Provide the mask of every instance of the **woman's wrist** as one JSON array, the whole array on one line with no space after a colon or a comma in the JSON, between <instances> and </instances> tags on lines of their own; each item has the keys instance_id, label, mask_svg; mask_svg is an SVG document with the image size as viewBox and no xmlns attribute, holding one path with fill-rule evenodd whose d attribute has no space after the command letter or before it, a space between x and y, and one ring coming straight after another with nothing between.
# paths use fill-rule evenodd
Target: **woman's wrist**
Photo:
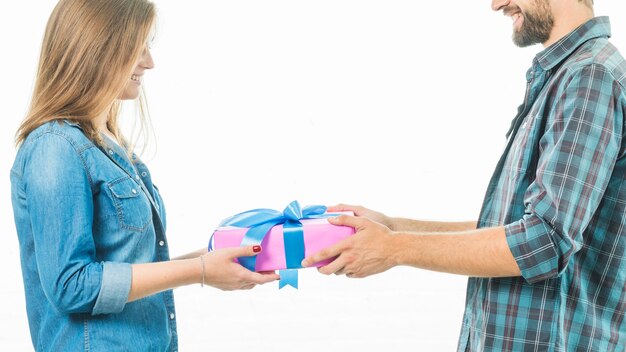
<instances>
[{"instance_id":1,"label":"woman's wrist","mask_svg":"<svg viewBox=\"0 0 626 352\"><path fill-rule=\"evenodd\" d=\"M203 261L206 262L206 259L200 256L196 257L182 260L173 261L173 263L176 263L181 266L179 273L180 277L183 281L179 284L183 285L202 284L203 266L202 267ZM203 283L206 284L206 281Z\"/></svg>"}]
</instances>

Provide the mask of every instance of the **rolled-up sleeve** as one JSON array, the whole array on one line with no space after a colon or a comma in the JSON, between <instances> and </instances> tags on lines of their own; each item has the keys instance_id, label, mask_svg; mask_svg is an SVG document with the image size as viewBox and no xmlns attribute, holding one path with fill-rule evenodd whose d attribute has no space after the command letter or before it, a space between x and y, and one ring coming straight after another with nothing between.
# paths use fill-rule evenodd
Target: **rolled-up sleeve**
<instances>
[{"instance_id":1,"label":"rolled-up sleeve","mask_svg":"<svg viewBox=\"0 0 626 352\"><path fill-rule=\"evenodd\" d=\"M549 125L539 144L539 156L535 178L526 191L524 198L525 214L521 219L505 226L507 242L524 278L531 284L558 276L567 267L572 255L580 249L586 228L593 218L605 192L620 150L623 124L623 117L616 100L617 83L610 73L598 65L590 65L572 73L558 94L557 103Z\"/></svg>"},{"instance_id":2,"label":"rolled-up sleeve","mask_svg":"<svg viewBox=\"0 0 626 352\"><path fill-rule=\"evenodd\" d=\"M102 281L101 288L92 312L93 315L111 313L121 312L125 306L131 285L132 275L131 265L125 263L121 263L103 262Z\"/></svg>"},{"instance_id":3,"label":"rolled-up sleeve","mask_svg":"<svg viewBox=\"0 0 626 352\"><path fill-rule=\"evenodd\" d=\"M96 259L96 249L92 233L94 208L91 182L83 161L75 146L63 136L55 133L45 133L33 142L29 160L26 160L23 179L34 242L36 260L42 287L47 298L58 311L65 313L83 313L100 314L121 312L126 302L131 283L131 264L99 262Z\"/></svg>"}]
</instances>

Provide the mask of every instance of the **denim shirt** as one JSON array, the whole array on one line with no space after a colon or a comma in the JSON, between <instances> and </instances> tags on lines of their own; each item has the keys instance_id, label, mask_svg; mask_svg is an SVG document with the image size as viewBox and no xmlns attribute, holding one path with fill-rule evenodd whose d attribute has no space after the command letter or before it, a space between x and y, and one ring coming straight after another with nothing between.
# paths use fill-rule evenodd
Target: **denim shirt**
<instances>
[{"instance_id":1,"label":"denim shirt","mask_svg":"<svg viewBox=\"0 0 626 352\"><path fill-rule=\"evenodd\" d=\"M88 139L78 125L65 121L53 121L40 126L30 134L19 149L11 173L12 202L19 243L27 311L32 341L36 351L177 351L176 319L172 290L127 303L131 285L131 264L170 260L165 235L165 210L157 189L153 184L147 167L134 154L132 163L122 148L109 140L103 148Z\"/></svg>"}]
</instances>

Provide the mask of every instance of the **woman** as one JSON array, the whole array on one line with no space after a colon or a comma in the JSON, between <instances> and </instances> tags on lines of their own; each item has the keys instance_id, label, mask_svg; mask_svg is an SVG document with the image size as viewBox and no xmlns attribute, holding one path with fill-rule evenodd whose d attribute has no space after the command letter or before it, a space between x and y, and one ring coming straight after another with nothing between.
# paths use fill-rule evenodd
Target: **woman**
<instances>
[{"instance_id":1,"label":"woman","mask_svg":"<svg viewBox=\"0 0 626 352\"><path fill-rule=\"evenodd\" d=\"M60 0L50 17L43 42L38 72L30 109L17 134L18 153L11 172L12 200L18 236L30 331L34 347L39 351L111 351L120 350L177 351L176 318L171 288L198 283L211 285L224 290L245 289L279 279L275 273L252 273L233 261L235 257L255 255L262 249L257 246L207 252L203 250L169 261L163 202L145 164L133 153L118 126L120 102L127 99L142 102L141 79L145 72L155 67L147 43L155 21L155 6L147 0Z\"/></svg>"}]
</instances>

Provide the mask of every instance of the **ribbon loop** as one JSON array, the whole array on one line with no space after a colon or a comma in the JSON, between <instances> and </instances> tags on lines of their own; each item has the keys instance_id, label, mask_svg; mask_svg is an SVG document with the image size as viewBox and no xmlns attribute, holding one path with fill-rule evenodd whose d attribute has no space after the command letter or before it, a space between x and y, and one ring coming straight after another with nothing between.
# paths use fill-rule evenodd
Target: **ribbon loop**
<instances>
[{"instance_id":1,"label":"ribbon loop","mask_svg":"<svg viewBox=\"0 0 626 352\"><path fill-rule=\"evenodd\" d=\"M287 206L283 212L283 215L286 220L299 221L303 216L302 210L299 203L297 201L293 201Z\"/></svg>"}]
</instances>

